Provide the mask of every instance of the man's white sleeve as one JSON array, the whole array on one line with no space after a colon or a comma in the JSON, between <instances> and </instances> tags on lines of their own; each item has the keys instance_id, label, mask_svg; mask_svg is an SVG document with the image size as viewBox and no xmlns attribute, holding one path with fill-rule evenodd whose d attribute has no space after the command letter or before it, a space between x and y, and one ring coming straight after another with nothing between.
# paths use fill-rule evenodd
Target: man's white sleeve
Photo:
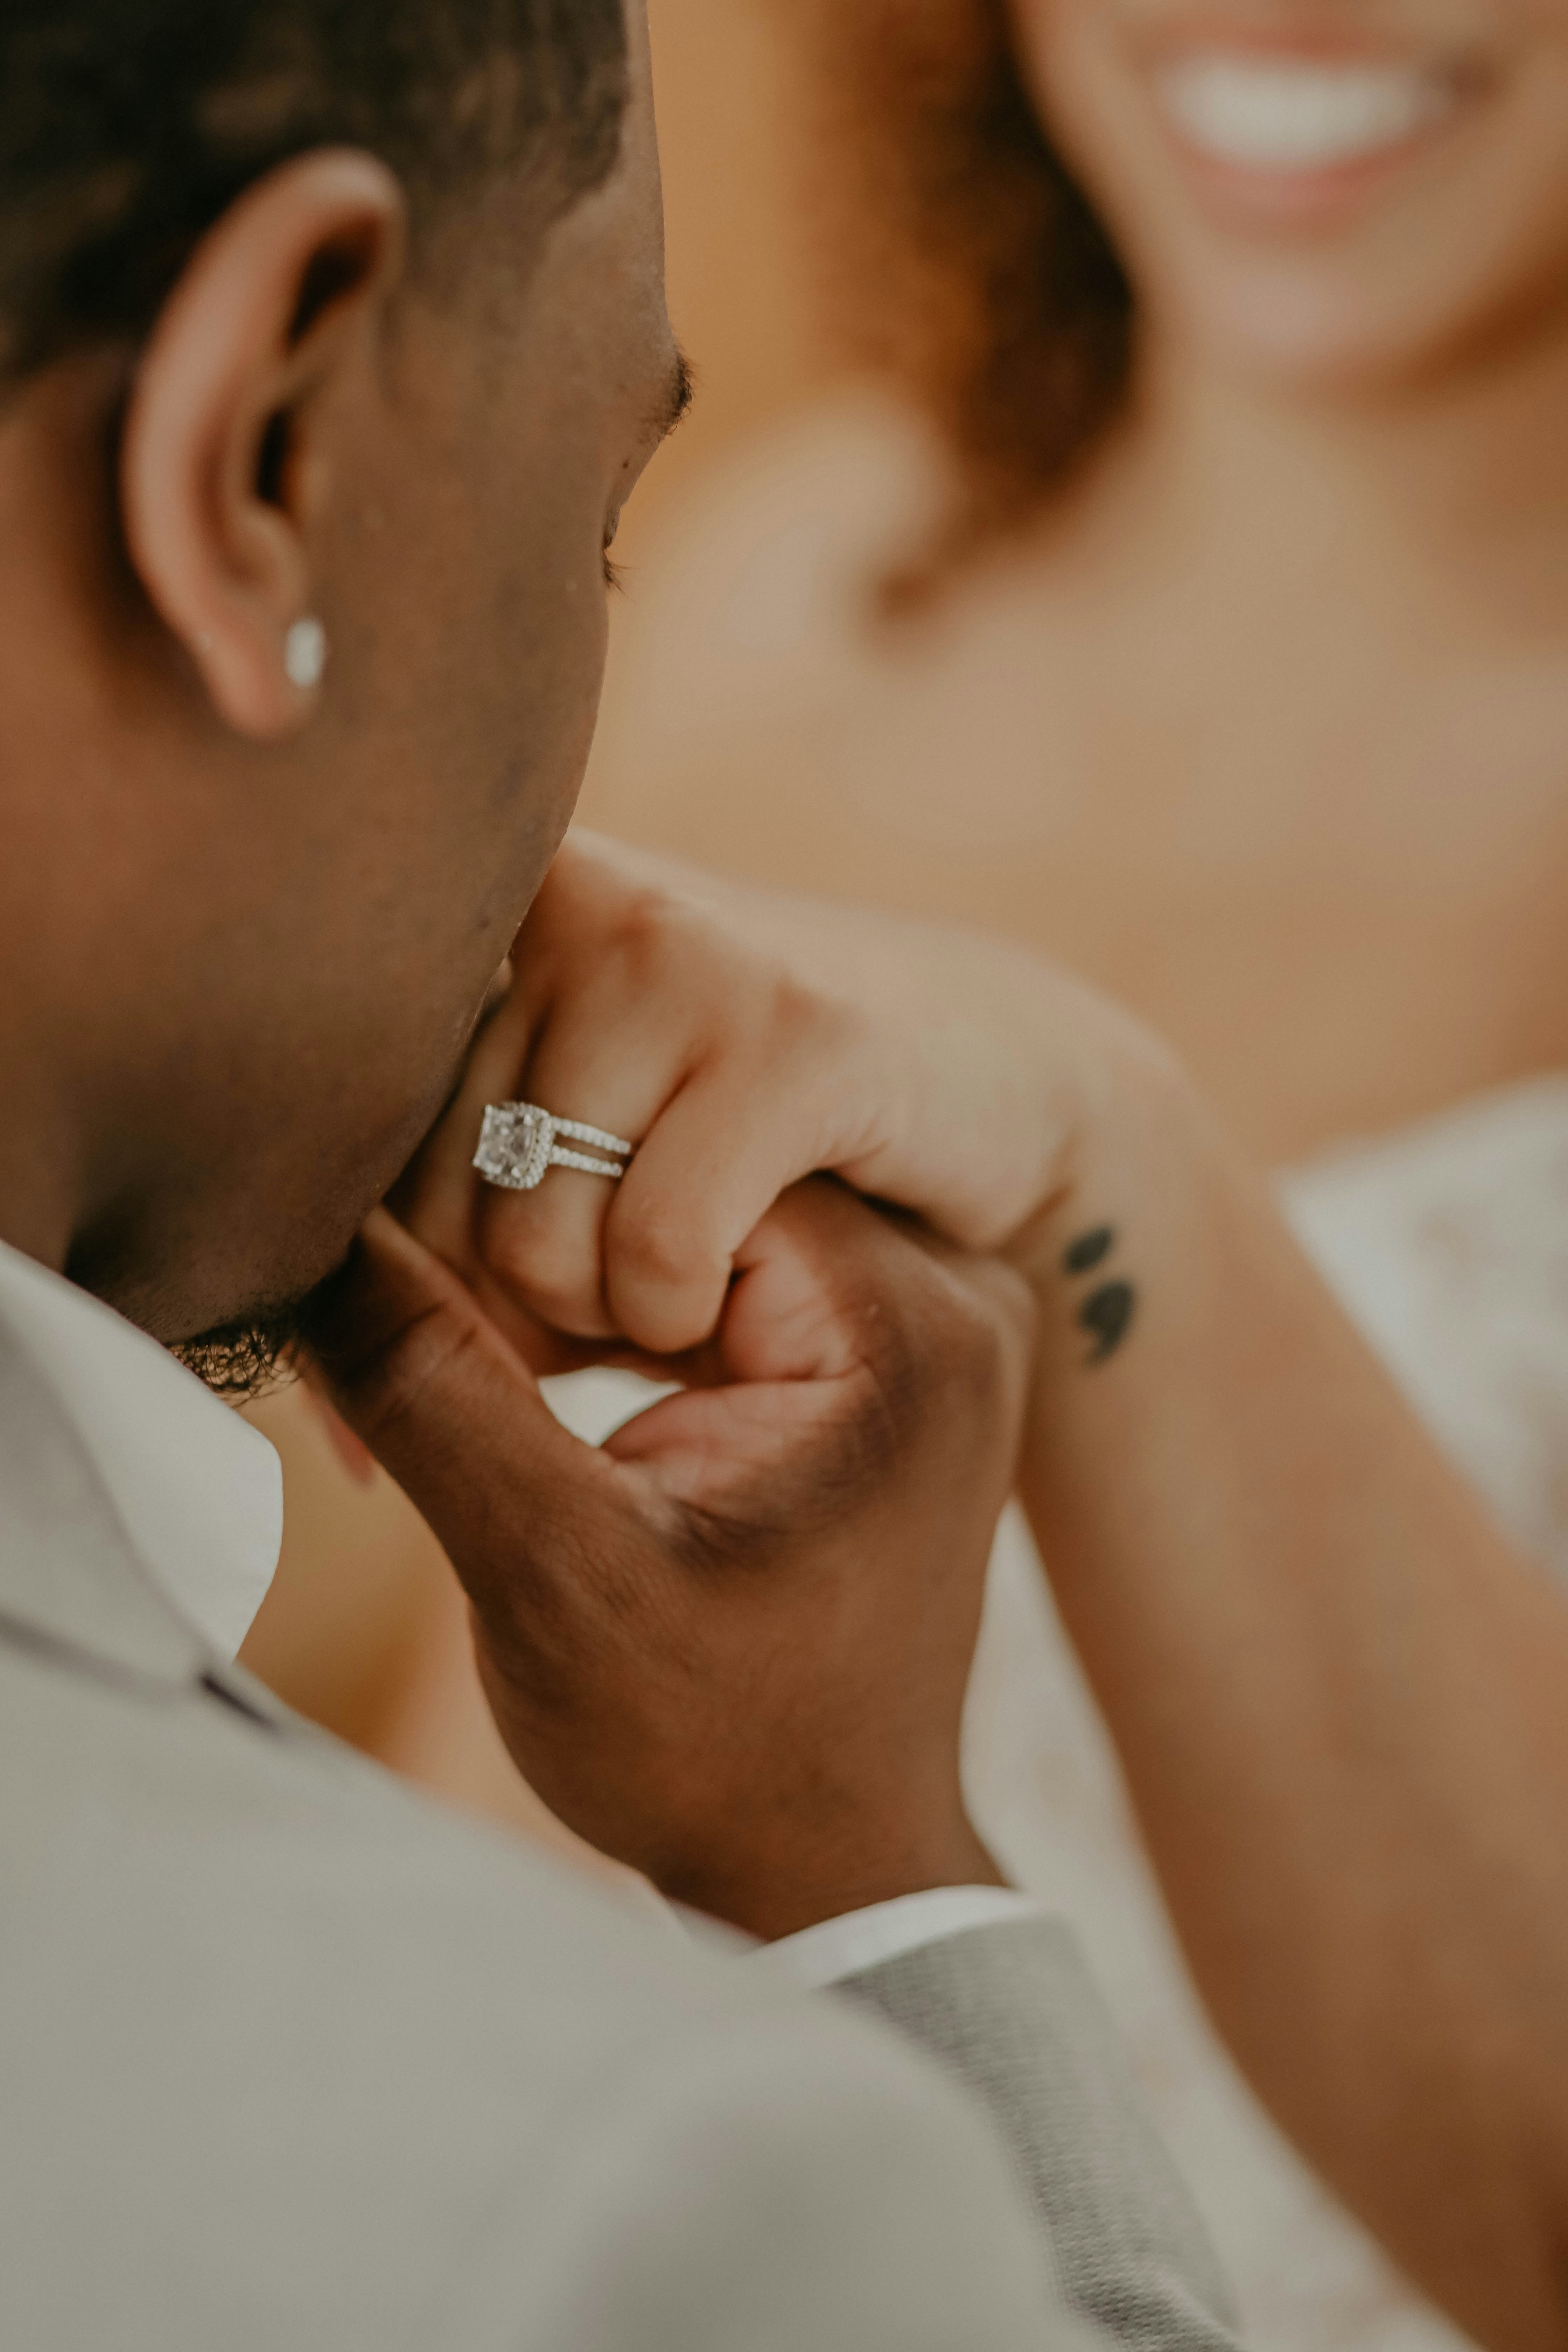
<instances>
[{"instance_id":1,"label":"man's white sleeve","mask_svg":"<svg viewBox=\"0 0 1568 2352\"><path fill-rule=\"evenodd\" d=\"M1046 1906L1037 1898L1005 1887L982 1885L939 1888L914 1893L830 1919L757 1948L757 1958L807 1990L819 1990L971 1928L1047 1916Z\"/></svg>"}]
</instances>

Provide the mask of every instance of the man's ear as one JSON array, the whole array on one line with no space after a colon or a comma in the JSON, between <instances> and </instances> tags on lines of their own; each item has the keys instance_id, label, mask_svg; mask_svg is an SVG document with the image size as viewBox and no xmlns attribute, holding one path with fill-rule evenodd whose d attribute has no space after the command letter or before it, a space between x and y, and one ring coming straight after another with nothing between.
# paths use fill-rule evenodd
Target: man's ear
<instances>
[{"instance_id":1,"label":"man's ear","mask_svg":"<svg viewBox=\"0 0 1568 2352\"><path fill-rule=\"evenodd\" d=\"M397 180L374 156L355 150L317 150L283 164L241 196L199 246L163 308L138 370L122 442L121 491L129 556L153 606L190 655L222 719L256 739L278 738L302 725L313 706L320 665L310 537L325 486L319 454L310 448L311 414L336 377L355 370L371 383L370 343L405 262L405 205Z\"/></svg>"}]
</instances>

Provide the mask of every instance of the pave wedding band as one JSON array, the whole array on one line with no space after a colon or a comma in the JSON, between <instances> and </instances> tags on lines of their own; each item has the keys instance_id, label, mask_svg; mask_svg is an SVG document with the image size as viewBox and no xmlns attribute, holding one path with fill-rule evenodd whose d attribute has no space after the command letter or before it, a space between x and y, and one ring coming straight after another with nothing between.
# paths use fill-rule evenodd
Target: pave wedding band
<instances>
[{"instance_id":1,"label":"pave wedding band","mask_svg":"<svg viewBox=\"0 0 1568 2352\"><path fill-rule=\"evenodd\" d=\"M636 1148L632 1143L593 1126L554 1116L534 1104L507 1103L486 1107L479 1147L472 1164L488 1182L503 1190L528 1191L538 1187L550 1167L559 1166L618 1181ZM592 1147L597 1154L615 1154L616 1158L599 1157L561 1147L560 1137Z\"/></svg>"}]
</instances>

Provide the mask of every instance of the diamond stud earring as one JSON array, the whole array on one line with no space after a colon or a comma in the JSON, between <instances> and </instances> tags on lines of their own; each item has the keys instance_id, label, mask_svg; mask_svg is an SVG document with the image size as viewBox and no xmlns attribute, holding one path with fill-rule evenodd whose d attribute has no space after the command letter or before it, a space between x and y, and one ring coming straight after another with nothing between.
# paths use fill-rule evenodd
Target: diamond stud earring
<instances>
[{"instance_id":1,"label":"diamond stud earring","mask_svg":"<svg viewBox=\"0 0 1568 2352\"><path fill-rule=\"evenodd\" d=\"M293 623L287 632L284 647L284 667L289 682L301 690L312 690L320 682L325 668L328 650L325 629L314 615L305 615Z\"/></svg>"}]
</instances>

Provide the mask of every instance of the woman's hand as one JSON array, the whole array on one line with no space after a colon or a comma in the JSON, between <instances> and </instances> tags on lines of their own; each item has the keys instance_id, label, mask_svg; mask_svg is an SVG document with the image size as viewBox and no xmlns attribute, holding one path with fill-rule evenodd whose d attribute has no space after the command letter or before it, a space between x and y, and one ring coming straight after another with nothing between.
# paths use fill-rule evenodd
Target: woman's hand
<instances>
[{"instance_id":1,"label":"woman's hand","mask_svg":"<svg viewBox=\"0 0 1568 2352\"><path fill-rule=\"evenodd\" d=\"M552 1330L664 1355L699 1346L715 1328L741 1246L781 1192L812 1171L834 1171L864 1193L919 1213L937 1234L969 1249L1004 1249L1072 1191L1087 1131L1123 1087L1170 1077L1163 1054L1118 1012L1022 951L975 936L737 888L579 835L563 851L515 947L516 982L479 1034L459 1094L397 1196L404 1220L470 1282L516 1338L518 1306ZM638 1140L638 1152L621 1183L557 1174L526 1195L478 1186L470 1168L486 1103L520 1098Z\"/></svg>"}]
</instances>

